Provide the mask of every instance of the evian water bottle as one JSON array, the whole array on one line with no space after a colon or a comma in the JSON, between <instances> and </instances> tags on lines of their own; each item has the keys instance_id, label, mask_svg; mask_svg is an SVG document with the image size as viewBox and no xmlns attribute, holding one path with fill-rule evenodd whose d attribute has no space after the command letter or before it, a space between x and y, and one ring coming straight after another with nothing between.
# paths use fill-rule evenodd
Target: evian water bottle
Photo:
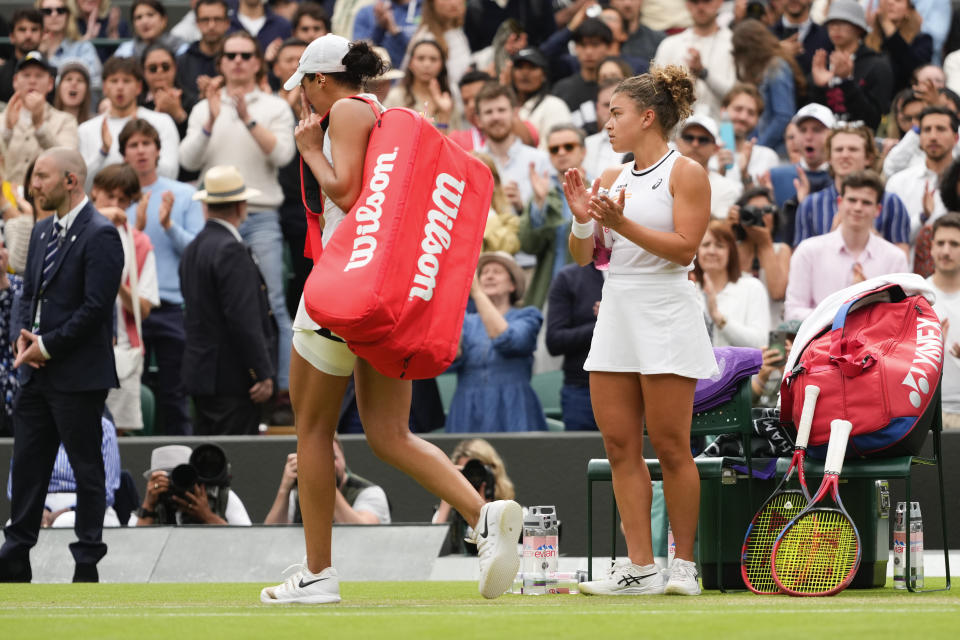
<instances>
[{"instance_id":1,"label":"evian water bottle","mask_svg":"<svg viewBox=\"0 0 960 640\"><path fill-rule=\"evenodd\" d=\"M555 506L534 506L529 508L524 520L523 543L523 593L539 595L547 593L547 582L557 573L558 559L558 525Z\"/></svg>"},{"instance_id":2,"label":"evian water bottle","mask_svg":"<svg viewBox=\"0 0 960 640\"><path fill-rule=\"evenodd\" d=\"M899 589L906 589L908 581L912 588L922 588L924 583L922 519L919 502L910 502L910 532L906 531L906 519L905 515L907 506L905 502L899 502L896 508L894 532L894 588ZM910 575L906 576L906 556L908 552L910 560Z\"/></svg>"}]
</instances>

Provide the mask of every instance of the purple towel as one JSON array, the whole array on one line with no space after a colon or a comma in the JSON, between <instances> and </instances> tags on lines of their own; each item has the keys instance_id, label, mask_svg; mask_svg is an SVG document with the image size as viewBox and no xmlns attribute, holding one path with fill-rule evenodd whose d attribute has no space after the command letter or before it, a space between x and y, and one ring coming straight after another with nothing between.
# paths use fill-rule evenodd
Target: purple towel
<instances>
[{"instance_id":1,"label":"purple towel","mask_svg":"<svg viewBox=\"0 0 960 640\"><path fill-rule=\"evenodd\" d=\"M714 347L714 353L719 369L719 373L708 379L699 380L696 387L694 403L694 412L702 412L719 406L731 400L735 394L740 381L757 373L762 365L762 351L758 349L737 347Z\"/></svg>"}]
</instances>

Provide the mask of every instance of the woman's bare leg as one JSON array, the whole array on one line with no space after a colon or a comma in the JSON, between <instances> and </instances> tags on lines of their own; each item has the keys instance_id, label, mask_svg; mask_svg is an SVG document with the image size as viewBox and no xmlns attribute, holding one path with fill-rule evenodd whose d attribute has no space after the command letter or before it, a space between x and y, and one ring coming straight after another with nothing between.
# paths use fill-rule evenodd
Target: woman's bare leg
<instances>
[{"instance_id":1,"label":"woman's bare leg","mask_svg":"<svg viewBox=\"0 0 960 640\"><path fill-rule=\"evenodd\" d=\"M317 574L331 565L331 539L336 486L333 456L333 439L337 426L341 401L349 381L349 377L333 376L320 371L304 359L293 348L291 356L290 379L290 394L297 434L298 485L306 546L308 570Z\"/></svg>"},{"instance_id":2,"label":"woman's bare leg","mask_svg":"<svg viewBox=\"0 0 960 640\"><path fill-rule=\"evenodd\" d=\"M590 390L593 409L611 467L614 491L626 541L628 555L633 563L642 566L653 564L650 520L652 492L651 480L643 455L643 431L644 397L638 373L590 372Z\"/></svg>"},{"instance_id":3,"label":"woman's bare leg","mask_svg":"<svg viewBox=\"0 0 960 640\"><path fill-rule=\"evenodd\" d=\"M438 447L411 433L409 429L409 417L411 397L411 382L385 377L363 360L358 360L354 371L358 409L370 447L378 457L409 475L430 492L444 500L457 510L471 527L476 525L484 501L477 492Z\"/></svg>"},{"instance_id":4,"label":"woman's bare leg","mask_svg":"<svg viewBox=\"0 0 960 640\"><path fill-rule=\"evenodd\" d=\"M676 546L676 557L685 560L694 561L694 545L699 511L700 487L699 475L690 450L690 432L696 383L696 379L666 375L641 375L641 383L646 404L645 418L648 433L661 465L664 495Z\"/></svg>"}]
</instances>

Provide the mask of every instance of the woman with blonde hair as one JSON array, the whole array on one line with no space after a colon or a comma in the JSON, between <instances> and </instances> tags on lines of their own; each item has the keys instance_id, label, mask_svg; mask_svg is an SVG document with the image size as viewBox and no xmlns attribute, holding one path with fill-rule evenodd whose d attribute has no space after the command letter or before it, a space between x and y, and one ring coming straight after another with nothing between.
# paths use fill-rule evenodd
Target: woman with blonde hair
<instances>
[{"instance_id":1,"label":"woman with blonde hair","mask_svg":"<svg viewBox=\"0 0 960 640\"><path fill-rule=\"evenodd\" d=\"M933 40L929 34L921 32L922 18L913 6L912 0L879 0L879 8L867 17L871 30L864 40L865 45L886 56L893 70L893 92L895 93L911 85L913 70L931 62L933 51Z\"/></svg>"},{"instance_id":2,"label":"woman with blonde hair","mask_svg":"<svg viewBox=\"0 0 960 640\"><path fill-rule=\"evenodd\" d=\"M68 0L74 14L79 32L85 41L95 38L122 39L131 37L130 25L123 19L120 7L111 6L111 0ZM107 56L111 48L107 47L102 51Z\"/></svg>"},{"instance_id":3,"label":"woman with blonde hair","mask_svg":"<svg viewBox=\"0 0 960 640\"><path fill-rule=\"evenodd\" d=\"M733 56L739 80L757 86L765 105L757 126L757 144L774 149L781 155L785 154L784 131L796 111L797 97L804 95L806 82L804 76L792 54L787 53L766 25L756 20L748 19L737 24L732 34Z\"/></svg>"},{"instance_id":4,"label":"woman with blonde hair","mask_svg":"<svg viewBox=\"0 0 960 640\"><path fill-rule=\"evenodd\" d=\"M490 169L494 179L494 189L483 238L482 251L503 251L512 255L520 249L520 242L518 236L519 217L514 213L504 193L499 173L491 156L481 152L471 152L474 156L481 160Z\"/></svg>"},{"instance_id":5,"label":"woman with blonde hair","mask_svg":"<svg viewBox=\"0 0 960 640\"><path fill-rule=\"evenodd\" d=\"M89 72L92 90L98 95L102 84L102 65L94 45L81 37L77 26L76 15L73 5L65 0L36 0L35 5L43 15L43 34L39 49L46 57L49 64L59 69L70 62L81 62Z\"/></svg>"},{"instance_id":6,"label":"woman with blonde hair","mask_svg":"<svg viewBox=\"0 0 960 640\"><path fill-rule=\"evenodd\" d=\"M437 42L446 57L446 65L450 86L457 87L461 78L470 66L471 50L463 27L466 10L466 0L425 0L421 12L421 25L413 36L401 68L405 69L409 62L413 45L423 39L431 39Z\"/></svg>"}]
</instances>

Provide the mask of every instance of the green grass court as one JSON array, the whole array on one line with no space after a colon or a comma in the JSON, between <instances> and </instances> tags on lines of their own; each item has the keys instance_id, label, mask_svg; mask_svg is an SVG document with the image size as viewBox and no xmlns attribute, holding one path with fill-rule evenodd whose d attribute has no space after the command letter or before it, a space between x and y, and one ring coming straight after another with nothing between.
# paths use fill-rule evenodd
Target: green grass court
<instances>
[{"instance_id":1,"label":"green grass court","mask_svg":"<svg viewBox=\"0 0 960 640\"><path fill-rule=\"evenodd\" d=\"M311 607L260 605L258 599L260 584L202 584L0 585L0 638L99 638L159 638L181 640L189 638L377 638L383 640L412 638L481 639L518 638L589 638L600 640L627 638L727 640L745 638L835 638L839 640L898 638L957 638L960 621L960 590L916 595L889 589L849 590L831 598L796 598L710 591L698 597L591 597L580 595L523 596L509 594L490 602L477 595L475 582L350 583L340 585L344 603ZM927 587L943 586L943 578L927 580Z\"/></svg>"}]
</instances>

